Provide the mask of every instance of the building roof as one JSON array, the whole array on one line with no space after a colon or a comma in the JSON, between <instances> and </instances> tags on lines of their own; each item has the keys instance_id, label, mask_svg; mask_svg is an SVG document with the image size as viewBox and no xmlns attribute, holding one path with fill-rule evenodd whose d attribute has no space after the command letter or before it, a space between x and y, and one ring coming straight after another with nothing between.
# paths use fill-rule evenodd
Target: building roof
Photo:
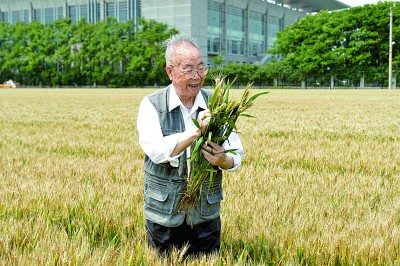
<instances>
[{"instance_id":1,"label":"building roof","mask_svg":"<svg viewBox=\"0 0 400 266\"><path fill-rule=\"evenodd\" d=\"M307 12L317 12L321 10L337 10L341 9L350 8L350 6L341 2L337 0L276 0L274 1L278 4L282 4L290 6L290 7L299 9L303 10Z\"/></svg>"}]
</instances>

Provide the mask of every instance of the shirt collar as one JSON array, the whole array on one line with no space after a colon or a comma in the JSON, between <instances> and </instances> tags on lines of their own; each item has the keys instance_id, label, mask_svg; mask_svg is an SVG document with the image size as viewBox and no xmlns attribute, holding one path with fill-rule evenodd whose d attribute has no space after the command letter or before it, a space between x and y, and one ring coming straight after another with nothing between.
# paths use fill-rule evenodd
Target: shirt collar
<instances>
[{"instance_id":1,"label":"shirt collar","mask_svg":"<svg viewBox=\"0 0 400 266\"><path fill-rule=\"evenodd\" d=\"M185 108L183 104L177 95L175 87L174 87L172 83L170 86L169 105L169 111L173 110L174 109L179 106L181 106L184 108ZM199 90L199 92L196 96L194 104L192 108L192 110L197 110L198 108L207 109L207 105L205 101L201 92Z\"/></svg>"}]
</instances>

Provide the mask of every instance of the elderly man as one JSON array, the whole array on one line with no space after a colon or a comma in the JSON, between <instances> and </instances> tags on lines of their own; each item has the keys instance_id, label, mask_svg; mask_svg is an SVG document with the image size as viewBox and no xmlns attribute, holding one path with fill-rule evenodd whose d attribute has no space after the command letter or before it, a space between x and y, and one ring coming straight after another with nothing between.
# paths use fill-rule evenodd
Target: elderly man
<instances>
[{"instance_id":1,"label":"elderly man","mask_svg":"<svg viewBox=\"0 0 400 266\"><path fill-rule=\"evenodd\" d=\"M172 247L181 248L188 244L187 254L210 253L219 250L221 229L220 214L220 203L222 199L222 170L235 171L241 163L243 154L242 144L237 134L233 132L222 146L212 142L208 143L213 152L202 151L206 160L219 169L213 181L213 194L203 191L199 205L192 208L186 209L179 208L179 203L187 185L190 168L188 161L191 145L207 127L211 115L207 108L207 103L210 93L202 89L208 69L202 58L199 48L192 38L185 34L179 34L171 37L166 43L166 65L165 69L172 83L168 86L145 97L140 104L137 122L139 137L139 143L145 154L144 167L144 212L146 219L146 228L149 244L154 247L161 253L168 252ZM225 149L236 149L236 154L224 153ZM192 118L196 119L201 126L201 130L194 125Z\"/></svg>"}]
</instances>

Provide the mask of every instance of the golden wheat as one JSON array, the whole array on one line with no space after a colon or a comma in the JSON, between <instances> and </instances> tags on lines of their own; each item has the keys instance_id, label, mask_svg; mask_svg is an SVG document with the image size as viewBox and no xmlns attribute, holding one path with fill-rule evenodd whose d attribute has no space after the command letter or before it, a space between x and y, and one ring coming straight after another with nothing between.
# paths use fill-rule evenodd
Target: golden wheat
<instances>
[{"instance_id":1,"label":"golden wheat","mask_svg":"<svg viewBox=\"0 0 400 266\"><path fill-rule=\"evenodd\" d=\"M352 264L369 265L398 265L400 254L400 115L398 107L400 96L397 90L270 90L270 94L257 100L250 112L258 119L244 119L237 121L245 151L243 163L237 172L224 175L224 200L222 206L222 245L220 254L207 257L187 258L182 262L186 265L242 265L246 264L315 265ZM136 114L140 100L152 90L142 89L115 90L65 89L0 89L0 260L3 265L171 265L179 263L180 250L164 259L147 246L142 208L143 202L143 154L137 142ZM238 101L243 91L233 89L230 94Z\"/></svg>"}]
</instances>

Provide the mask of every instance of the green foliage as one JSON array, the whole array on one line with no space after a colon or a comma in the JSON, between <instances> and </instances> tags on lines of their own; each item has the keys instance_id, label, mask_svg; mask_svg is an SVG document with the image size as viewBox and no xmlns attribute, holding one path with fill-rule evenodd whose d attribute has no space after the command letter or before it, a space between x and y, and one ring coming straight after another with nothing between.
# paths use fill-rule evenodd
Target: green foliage
<instances>
[{"instance_id":1,"label":"green foliage","mask_svg":"<svg viewBox=\"0 0 400 266\"><path fill-rule=\"evenodd\" d=\"M217 171L214 166L209 163L202 154L202 150L205 150L204 145L211 141L216 143L221 146L229 137L232 132L237 132L236 123L239 116L251 117L249 115L242 113L252 106L254 100L260 96L269 92L261 92L249 97L252 84L248 85L241 96L240 101L236 101L230 98L230 90L232 86L232 82L227 80L225 85L225 76L216 76L215 83L214 92L210 100L208 101L207 106L211 113L211 119L205 131L195 142L189 159L191 166L191 171L187 188L179 206L183 208L189 208L197 205L200 199L202 191L206 185L208 190L212 190L214 175ZM201 128L201 127L196 119L192 119L196 127ZM225 150L224 153L235 153L235 149L231 150Z\"/></svg>"},{"instance_id":2,"label":"green foliage","mask_svg":"<svg viewBox=\"0 0 400 266\"><path fill-rule=\"evenodd\" d=\"M250 83L252 83L254 87L272 86L274 79L280 80L282 85L286 84L299 84L304 75L294 68L286 61L279 61L273 60L264 65L254 64L232 63L222 67L215 67L210 69L209 72L208 77L213 77L218 75L219 73L223 72L229 80L233 81L232 88L236 86L246 87ZM206 81L206 85L212 86L214 81L210 78Z\"/></svg>"},{"instance_id":3,"label":"green foliage","mask_svg":"<svg viewBox=\"0 0 400 266\"><path fill-rule=\"evenodd\" d=\"M323 11L317 14L308 16L296 23L288 27L282 32L278 33L278 38L273 49L267 51L270 53L283 55L288 65L297 70L304 76L311 73L321 75L328 73L335 75L342 69L346 69L350 76L354 72L388 65L389 37L389 9L392 8L394 22L398 20L400 12L400 6L390 2L381 2L376 5L367 5L334 12ZM393 23L394 51L400 48L398 43L400 36L400 27L398 23ZM394 69L399 67L400 54L394 53Z\"/></svg>"},{"instance_id":4,"label":"green foliage","mask_svg":"<svg viewBox=\"0 0 400 266\"><path fill-rule=\"evenodd\" d=\"M14 25L4 22L0 22L0 83L11 78L24 85L60 86L81 85L116 87L137 86L151 86L164 85L170 83L163 67L165 62L162 42L178 31L164 24L151 20L140 19L137 26L131 21L119 24L114 17L93 25L83 20L71 24L71 19L60 20L50 24L42 25L35 21L29 24L19 22ZM276 85L300 85L302 80L308 80L310 85L329 84L331 75L335 77L338 84L350 86L359 82L361 77L365 77L367 83L382 86L387 84L389 40L389 8L393 9L393 69L398 72L400 61L400 27L399 20L400 6L390 2L381 2L376 5L367 5L334 12L323 11L306 17L279 33L275 46L269 53L282 55L285 60L271 60L266 65L229 63L224 65L222 56L215 56L208 76L212 77L221 72L225 74L229 80L236 80L234 86L245 86L251 82L256 87ZM206 85L213 86L213 80L208 78Z\"/></svg>"},{"instance_id":5,"label":"green foliage","mask_svg":"<svg viewBox=\"0 0 400 266\"><path fill-rule=\"evenodd\" d=\"M72 24L70 19L60 20L44 25L34 21L30 24L19 22L14 25L6 23L0 23L0 83L11 78L22 84L47 86L68 85L80 85L107 86L112 87L162 84L167 82L164 70L164 55L163 42L171 35L178 32L174 29L169 29L166 24L159 23L152 20L148 21L141 19L137 26L131 21L124 23L118 23L114 17L96 24L87 23L84 19Z\"/></svg>"},{"instance_id":6,"label":"green foliage","mask_svg":"<svg viewBox=\"0 0 400 266\"><path fill-rule=\"evenodd\" d=\"M221 65L223 63L223 59L222 56L218 55L220 56L215 56L213 59L213 64L219 66L217 65Z\"/></svg>"}]
</instances>

